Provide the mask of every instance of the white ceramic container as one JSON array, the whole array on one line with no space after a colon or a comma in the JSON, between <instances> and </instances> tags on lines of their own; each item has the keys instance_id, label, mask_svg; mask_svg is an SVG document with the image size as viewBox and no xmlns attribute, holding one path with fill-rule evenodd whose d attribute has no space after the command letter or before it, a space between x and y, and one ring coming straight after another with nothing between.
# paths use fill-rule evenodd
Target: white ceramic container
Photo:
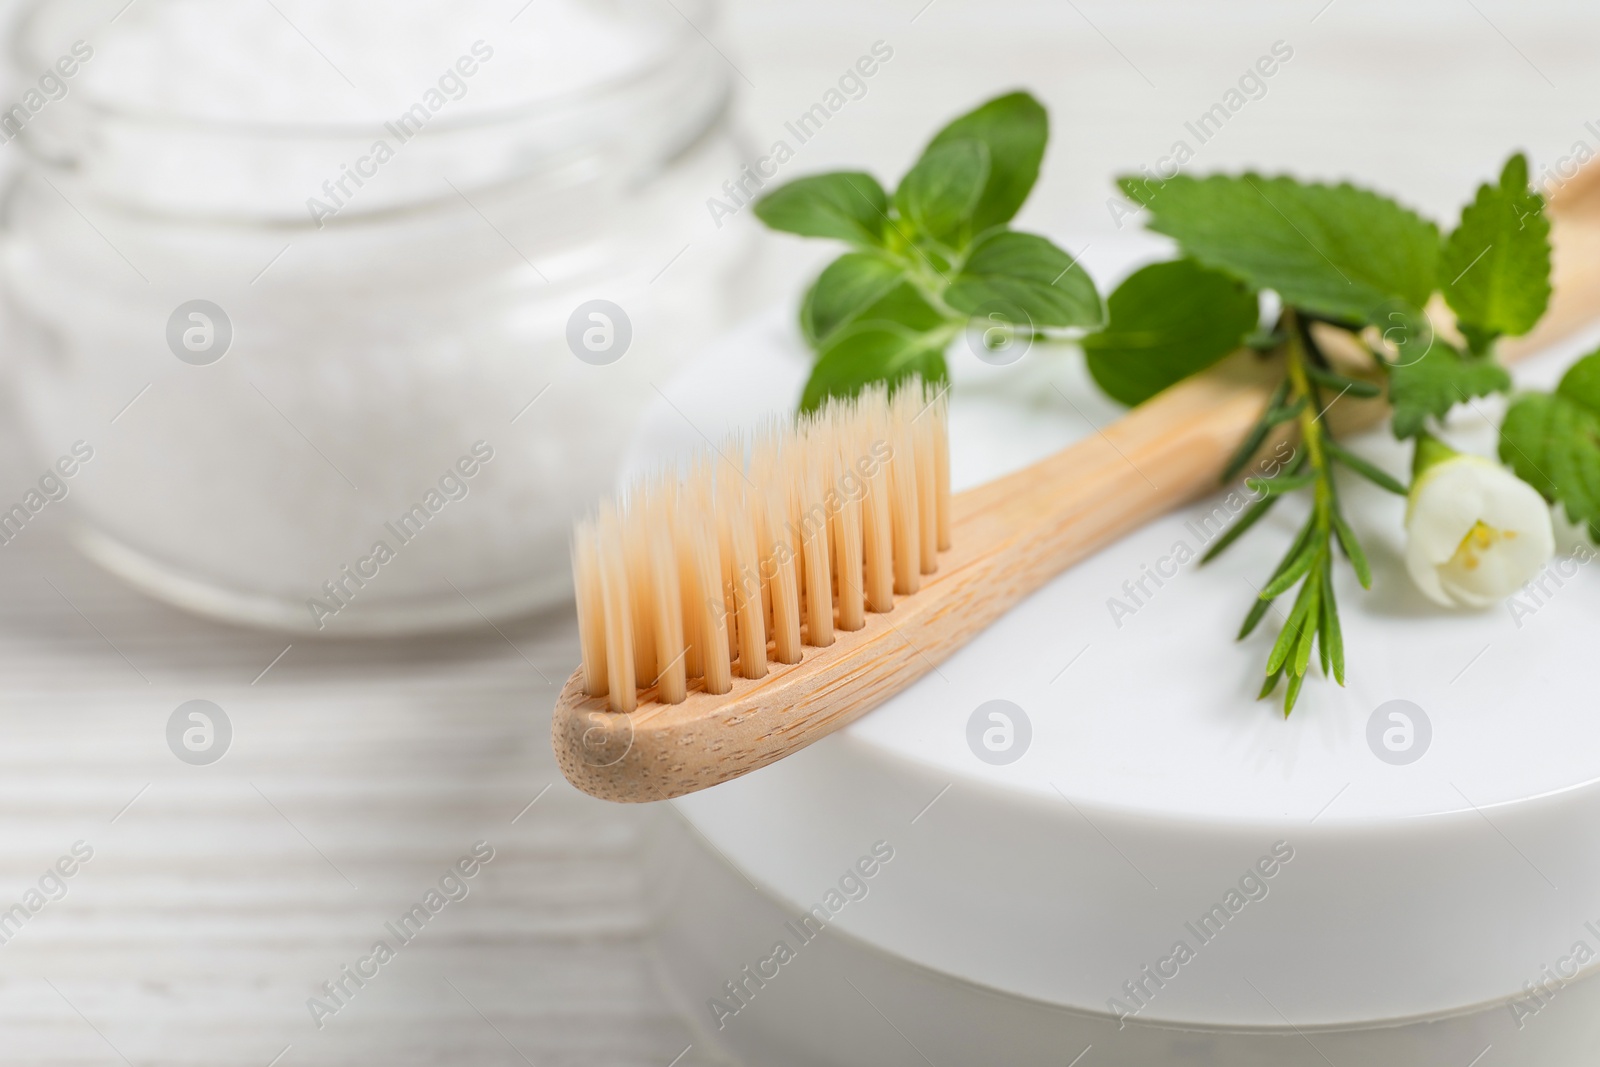
<instances>
[{"instance_id":1,"label":"white ceramic container","mask_svg":"<svg viewBox=\"0 0 1600 1067\"><path fill-rule=\"evenodd\" d=\"M1480 613L1435 608L1410 585L1400 559L1402 501L1351 483L1346 497L1373 561L1377 589L1363 594L1347 572L1338 577L1350 671L1346 689L1313 677L1292 717L1253 699L1272 634L1232 640L1257 584L1294 533L1292 507L1271 516L1221 560L1204 568L1177 559L1202 550L1220 495L1153 523L1055 580L926 677L850 727L763 771L672 803L683 826L663 828L658 871L666 901L660 936L668 981L712 1041L754 1064L987 1063L1160 1067L1179 1064L1577 1067L1591 1062L1600 1018L1600 737L1591 669L1600 575L1560 555L1541 595ZM987 367L957 351L951 435L956 489L1020 466L1117 416L1069 354L1035 352L1011 368ZM646 426L635 460L692 446L684 416L710 433L732 410L752 416L792 404L807 367L785 320L759 324L682 375ZM1524 382L1551 382L1591 336L1518 369ZM1403 471L1403 450L1380 431L1353 444L1387 469ZM1458 443L1492 452L1493 426L1473 415L1452 426Z\"/></svg>"}]
</instances>

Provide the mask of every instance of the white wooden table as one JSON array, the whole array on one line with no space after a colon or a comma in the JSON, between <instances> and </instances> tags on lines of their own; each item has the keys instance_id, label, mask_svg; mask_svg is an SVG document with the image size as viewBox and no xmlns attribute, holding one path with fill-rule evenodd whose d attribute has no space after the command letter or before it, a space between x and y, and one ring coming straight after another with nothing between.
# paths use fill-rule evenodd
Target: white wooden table
<instances>
[{"instance_id":1,"label":"white wooden table","mask_svg":"<svg viewBox=\"0 0 1600 1067\"><path fill-rule=\"evenodd\" d=\"M80 839L94 851L54 900L0 946L0 1064L255 1064L297 1064L666 1064L693 1040L658 995L638 946L646 905L633 860L643 812L589 801L560 781L548 745L549 679L565 678L577 655L566 611L485 635L426 641L320 644L210 625L148 601L99 572L63 543L58 524L39 521L0 551L0 910L10 906ZM463 899L447 906L319 1031L305 1002L345 964L354 964L386 930L480 839L496 850ZM166 720L179 703L200 697L223 707L235 731L227 755L209 767L183 764L167 746ZM7 461L7 484L25 477Z\"/></svg>"},{"instance_id":2,"label":"white wooden table","mask_svg":"<svg viewBox=\"0 0 1600 1067\"><path fill-rule=\"evenodd\" d=\"M0 947L0 1065L284 1064L654 1065L715 1063L655 982L641 945L650 897L635 860L646 812L590 802L560 781L547 745L549 703L577 656L572 623L564 610L485 634L422 641L325 643L217 626L146 600L85 563L63 542L59 511L50 509L0 552L0 903L5 910L80 839L95 851L53 900ZM793 173L848 163L894 178L938 119L1007 86L1032 85L1052 108L1056 133L1046 181L1022 221L1081 246L1110 231L1108 174L1153 160L1276 39L1291 41L1297 56L1194 164L1197 172L1255 161L1322 174L1364 174L1443 215L1515 145L1550 163L1583 138L1600 74L1588 60L1598 21L1574 3L1523 11L1497 0L1407 6L1352 0L1282 4L960 3L743 0L709 34L739 69L740 115L753 144L766 144L879 38L897 50L865 97L844 109L793 164ZM495 847L495 859L319 1031L306 1004L480 839ZM235 737L221 762L191 767L168 750L165 725L174 708L191 698L215 701L230 717ZM0 450L0 499L20 494L36 466L6 437ZM786 245L767 293L783 295L823 250Z\"/></svg>"}]
</instances>

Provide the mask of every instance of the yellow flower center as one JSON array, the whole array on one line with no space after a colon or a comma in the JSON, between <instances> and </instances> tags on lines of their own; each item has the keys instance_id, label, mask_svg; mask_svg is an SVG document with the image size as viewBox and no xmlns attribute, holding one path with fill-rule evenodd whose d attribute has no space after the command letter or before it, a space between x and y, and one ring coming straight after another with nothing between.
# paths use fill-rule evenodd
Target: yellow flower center
<instances>
[{"instance_id":1,"label":"yellow flower center","mask_svg":"<svg viewBox=\"0 0 1600 1067\"><path fill-rule=\"evenodd\" d=\"M1461 541L1450 562L1461 566L1468 570L1476 569L1483 554L1491 550L1497 542L1516 538L1517 532L1513 530L1502 530L1489 526L1481 521L1477 521Z\"/></svg>"}]
</instances>

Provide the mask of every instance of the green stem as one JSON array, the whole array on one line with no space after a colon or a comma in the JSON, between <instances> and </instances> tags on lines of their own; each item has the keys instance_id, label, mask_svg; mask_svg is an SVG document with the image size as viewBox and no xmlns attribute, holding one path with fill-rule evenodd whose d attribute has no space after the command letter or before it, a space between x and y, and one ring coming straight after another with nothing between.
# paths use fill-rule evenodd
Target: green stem
<instances>
[{"instance_id":1,"label":"green stem","mask_svg":"<svg viewBox=\"0 0 1600 1067\"><path fill-rule=\"evenodd\" d=\"M1293 321L1295 310L1291 309L1285 315L1290 318L1286 358L1287 370L1294 398L1306 400L1298 418L1303 440L1311 466L1317 477L1314 494L1314 515L1318 531L1325 536L1331 528L1332 480L1331 466L1324 444L1325 429L1318 406L1319 397L1308 375L1308 355L1298 322Z\"/></svg>"},{"instance_id":2,"label":"green stem","mask_svg":"<svg viewBox=\"0 0 1600 1067\"><path fill-rule=\"evenodd\" d=\"M1332 625L1325 621L1332 608L1325 609L1322 602L1331 553L1331 541L1338 508L1333 472L1332 443L1322 419L1321 396L1312 375L1316 359L1305 324L1294 309L1286 309L1286 372L1293 404L1299 408L1297 418L1308 465L1315 478L1312 513L1303 532L1309 564L1300 568L1303 576L1300 592L1268 663L1269 677L1281 670L1290 676L1283 707L1286 716L1296 704L1315 643L1321 643L1323 660L1329 660L1328 635Z\"/></svg>"},{"instance_id":3,"label":"green stem","mask_svg":"<svg viewBox=\"0 0 1600 1067\"><path fill-rule=\"evenodd\" d=\"M970 317L950 307L944 300L944 294L950 284L949 279L960 271L965 257L953 252L948 259L948 275L941 275L918 249L912 248L909 252L893 253L907 278L922 297L946 319L966 322Z\"/></svg>"},{"instance_id":4,"label":"green stem","mask_svg":"<svg viewBox=\"0 0 1600 1067\"><path fill-rule=\"evenodd\" d=\"M1418 480L1423 472L1437 463L1460 454L1430 433L1422 432L1416 439L1413 461L1413 485Z\"/></svg>"}]
</instances>

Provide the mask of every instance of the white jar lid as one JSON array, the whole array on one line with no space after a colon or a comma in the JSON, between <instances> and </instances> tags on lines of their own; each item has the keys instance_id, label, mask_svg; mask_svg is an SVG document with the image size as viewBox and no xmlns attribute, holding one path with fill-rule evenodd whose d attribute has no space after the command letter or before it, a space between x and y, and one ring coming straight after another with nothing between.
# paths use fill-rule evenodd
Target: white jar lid
<instances>
[{"instance_id":1,"label":"white jar lid","mask_svg":"<svg viewBox=\"0 0 1600 1067\"><path fill-rule=\"evenodd\" d=\"M1289 720L1276 700L1254 702L1272 633L1232 640L1253 591L1294 533L1287 505L1211 566L1184 565L1132 601L1123 585L1166 563L1179 542L1202 548L1195 526L1220 497L1162 518L1059 577L913 686L844 730L767 769L674 803L730 862L800 914L838 890L839 875L880 840L896 852L861 900L838 909L833 928L919 964L1014 994L1090 1011L1127 1011L1146 1021L1239 1026L1330 1025L1430 1016L1524 995L1524 983L1570 977L1600 953L1600 730L1592 680L1600 576L1569 561L1534 612L1453 613L1433 607L1410 583L1400 562L1402 501L1351 480L1346 500L1373 563L1376 590L1363 594L1345 568L1338 578L1348 662L1347 689L1313 674ZM951 430L956 489L1016 468L1117 417L1070 353L1033 353L1012 368L988 368L957 348ZM787 321L773 316L730 339L674 382L640 431L635 467L690 449L722 430L792 406L810 362ZM995 699L1023 708L1032 735L1014 763L990 764L969 741L976 709ZM1551 383L1584 345L1572 343L1518 369L1523 384ZM1379 431L1354 446L1390 471L1405 472L1405 450ZM1457 444L1492 454L1493 426L1474 415L1452 425ZM1111 597L1135 609L1113 618Z\"/></svg>"}]
</instances>

